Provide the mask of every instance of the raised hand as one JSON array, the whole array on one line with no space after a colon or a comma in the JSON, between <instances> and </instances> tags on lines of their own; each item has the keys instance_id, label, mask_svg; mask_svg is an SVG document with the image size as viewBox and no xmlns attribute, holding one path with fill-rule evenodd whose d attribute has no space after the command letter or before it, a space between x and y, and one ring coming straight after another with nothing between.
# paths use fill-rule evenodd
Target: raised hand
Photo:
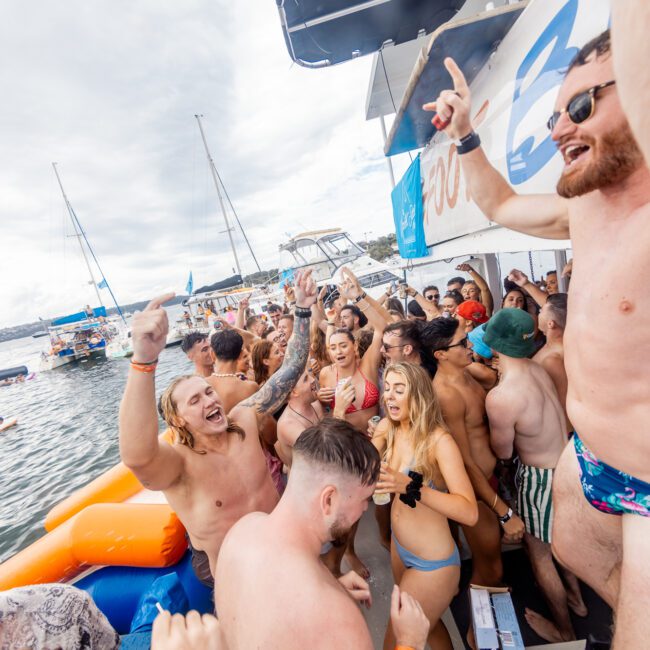
<instances>
[{"instance_id":1,"label":"raised hand","mask_svg":"<svg viewBox=\"0 0 650 650\"><path fill-rule=\"evenodd\" d=\"M246 297L241 299L238 305L238 309L243 310L245 310L249 308L249 303L250 295Z\"/></svg>"},{"instance_id":2,"label":"raised hand","mask_svg":"<svg viewBox=\"0 0 650 650\"><path fill-rule=\"evenodd\" d=\"M295 278L295 287L296 307L303 308L307 308L316 303L318 294L316 284L311 276L311 270L306 271L297 271Z\"/></svg>"},{"instance_id":3,"label":"raised hand","mask_svg":"<svg viewBox=\"0 0 650 650\"><path fill-rule=\"evenodd\" d=\"M443 130L452 140L458 140L473 131L470 119L471 99L471 94L464 75L453 59L447 57L444 61L445 67L451 76L453 84L453 90L443 90L435 101L423 105L423 110L437 112L437 117L444 123L448 124ZM436 126L435 115L431 122Z\"/></svg>"},{"instance_id":4,"label":"raised hand","mask_svg":"<svg viewBox=\"0 0 650 650\"><path fill-rule=\"evenodd\" d=\"M407 593L400 590L399 586L395 584L391 597L391 607L390 614L392 627L398 646L412 647L416 650L424 650L429 632L430 623L418 601Z\"/></svg>"},{"instance_id":5,"label":"raised hand","mask_svg":"<svg viewBox=\"0 0 650 650\"><path fill-rule=\"evenodd\" d=\"M512 269L508 276L508 280L515 283L517 286L522 287L526 285L529 281L528 275L517 269Z\"/></svg>"},{"instance_id":6,"label":"raised hand","mask_svg":"<svg viewBox=\"0 0 650 650\"><path fill-rule=\"evenodd\" d=\"M462 271L463 272L470 273L474 272L474 268L470 265L466 263L463 263L456 266L456 270Z\"/></svg>"},{"instance_id":7,"label":"raised hand","mask_svg":"<svg viewBox=\"0 0 650 650\"><path fill-rule=\"evenodd\" d=\"M363 290L357 278L351 270L347 267L342 267L341 274L346 284L353 300L363 294Z\"/></svg>"},{"instance_id":8,"label":"raised hand","mask_svg":"<svg viewBox=\"0 0 650 650\"><path fill-rule=\"evenodd\" d=\"M137 312L132 318L132 329L133 361L137 363L149 363L157 359L161 351L165 348L167 335L169 328L167 313L162 305L174 297L175 293L169 293L152 299L142 312Z\"/></svg>"},{"instance_id":9,"label":"raised hand","mask_svg":"<svg viewBox=\"0 0 650 650\"><path fill-rule=\"evenodd\" d=\"M573 262L573 259L570 259L566 264L563 269L561 273L561 276L571 278Z\"/></svg>"},{"instance_id":10,"label":"raised hand","mask_svg":"<svg viewBox=\"0 0 650 650\"><path fill-rule=\"evenodd\" d=\"M338 579L339 583L343 586L351 597L356 601L360 603L365 604L367 608L370 608L372 604L372 597L368 583L358 574L352 570L339 578Z\"/></svg>"}]
</instances>

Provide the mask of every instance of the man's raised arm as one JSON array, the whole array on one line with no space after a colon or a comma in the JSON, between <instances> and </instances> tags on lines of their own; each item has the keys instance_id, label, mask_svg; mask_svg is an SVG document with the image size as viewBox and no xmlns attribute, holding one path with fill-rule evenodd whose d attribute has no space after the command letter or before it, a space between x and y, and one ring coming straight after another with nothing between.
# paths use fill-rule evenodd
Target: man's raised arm
<instances>
[{"instance_id":1,"label":"man's raised arm","mask_svg":"<svg viewBox=\"0 0 650 650\"><path fill-rule=\"evenodd\" d=\"M482 148L479 146L465 153L459 154L464 175L473 199L488 219L513 230L536 236L555 239L565 239L569 237L568 214L567 201L555 194L543 195L520 195L515 192L499 172L492 166ZM453 140L457 142L471 134L473 130L470 118L471 102L471 94L463 74L454 61L448 57L444 63L453 80L454 90L443 90L435 102L424 104L424 110L435 111L443 122L449 122L444 131Z\"/></svg>"},{"instance_id":2,"label":"man's raised arm","mask_svg":"<svg viewBox=\"0 0 650 650\"><path fill-rule=\"evenodd\" d=\"M121 460L129 467L144 486L153 490L161 490L167 488L179 478L183 465L181 456L169 445L158 438L158 420L155 396L155 369L159 354L165 347L168 328L168 319L162 304L175 294L167 294L151 301L143 311L132 318L132 339L134 351L119 416L119 440Z\"/></svg>"},{"instance_id":3,"label":"man's raised arm","mask_svg":"<svg viewBox=\"0 0 650 650\"><path fill-rule=\"evenodd\" d=\"M311 276L311 271L297 273L295 290L296 298L296 305L294 313L295 321L293 333L288 343L283 364L254 395L241 402L230 413L236 419L236 411L245 408L254 408L259 416L275 412L284 403L297 381L304 371L308 360L310 344L310 329L311 307L317 300L317 287Z\"/></svg>"}]
</instances>

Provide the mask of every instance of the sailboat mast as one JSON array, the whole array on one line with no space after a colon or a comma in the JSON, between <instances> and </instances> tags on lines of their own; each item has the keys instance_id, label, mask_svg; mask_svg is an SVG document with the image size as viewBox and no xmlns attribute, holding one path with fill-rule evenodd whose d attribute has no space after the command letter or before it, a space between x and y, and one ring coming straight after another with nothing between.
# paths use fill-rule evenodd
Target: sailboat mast
<instances>
[{"instance_id":1,"label":"sailboat mast","mask_svg":"<svg viewBox=\"0 0 650 650\"><path fill-rule=\"evenodd\" d=\"M57 169L57 163L53 162L52 166L64 199L71 221L73 225L74 231L79 243L84 260L86 264L91 281L96 293L99 305L103 306L103 304L96 281L95 279L81 239L83 234L79 230L75 219L73 215L73 211L64 189Z\"/></svg>"},{"instance_id":2,"label":"sailboat mast","mask_svg":"<svg viewBox=\"0 0 650 650\"><path fill-rule=\"evenodd\" d=\"M217 172L216 167L210 153L201 122L200 115L195 114L204 146L217 193L226 228L235 262L238 275L243 278L242 273L232 234L232 229L230 226L222 195Z\"/></svg>"}]
</instances>

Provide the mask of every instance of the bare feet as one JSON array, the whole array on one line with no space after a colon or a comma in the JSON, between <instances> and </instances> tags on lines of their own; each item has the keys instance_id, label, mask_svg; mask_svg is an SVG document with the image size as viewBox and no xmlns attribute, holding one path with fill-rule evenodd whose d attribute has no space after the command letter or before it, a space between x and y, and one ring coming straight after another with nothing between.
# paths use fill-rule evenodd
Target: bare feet
<instances>
[{"instance_id":1,"label":"bare feet","mask_svg":"<svg viewBox=\"0 0 650 650\"><path fill-rule=\"evenodd\" d=\"M565 641L572 640L570 637L566 638L562 635L557 627L553 622L530 609L526 608L525 611L525 617L528 624L538 636L547 641L553 643L557 643Z\"/></svg>"},{"instance_id":2,"label":"bare feet","mask_svg":"<svg viewBox=\"0 0 650 650\"><path fill-rule=\"evenodd\" d=\"M354 551L350 549L346 549L344 557L350 567L350 569L354 571L364 579L368 579L370 576L370 572L367 567L363 564Z\"/></svg>"}]
</instances>

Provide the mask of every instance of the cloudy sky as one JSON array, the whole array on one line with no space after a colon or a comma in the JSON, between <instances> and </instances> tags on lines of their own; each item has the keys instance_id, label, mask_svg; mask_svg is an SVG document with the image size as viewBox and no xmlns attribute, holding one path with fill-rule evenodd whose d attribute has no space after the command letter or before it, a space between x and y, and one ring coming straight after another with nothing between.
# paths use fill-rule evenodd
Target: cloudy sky
<instances>
[{"instance_id":1,"label":"cloudy sky","mask_svg":"<svg viewBox=\"0 0 650 650\"><path fill-rule=\"evenodd\" d=\"M330 69L309 71L293 64L286 51L274 0L193 0L83 1L7 0L0 10L0 88L0 212L3 246L0 261L0 327L74 311L94 299L51 164L56 160L64 187L120 303L144 299L168 289L183 292L191 268L196 287L231 275L233 263L194 115L202 112L210 150L263 269L279 265L278 244L304 229L344 226L358 239L392 232L389 180L378 121L364 122L364 109L371 64L369 57ZM242 250L243 272L256 270L251 257ZM409 159L398 161L397 174L404 170Z\"/></svg>"}]
</instances>

